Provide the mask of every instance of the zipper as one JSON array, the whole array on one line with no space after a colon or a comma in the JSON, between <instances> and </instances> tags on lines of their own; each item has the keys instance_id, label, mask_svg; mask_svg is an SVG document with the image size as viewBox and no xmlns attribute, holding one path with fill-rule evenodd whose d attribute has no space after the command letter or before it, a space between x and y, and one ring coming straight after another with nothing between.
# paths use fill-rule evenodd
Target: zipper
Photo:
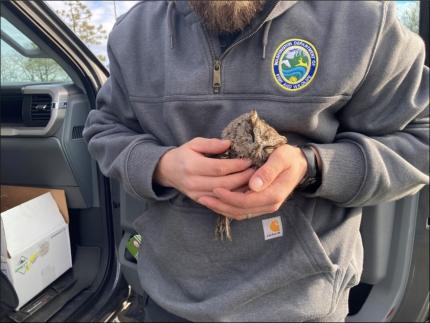
<instances>
[{"instance_id":1,"label":"zipper","mask_svg":"<svg viewBox=\"0 0 430 323\"><path fill-rule=\"evenodd\" d=\"M215 94L219 94L220 93L221 83L221 62L219 59L215 59L214 63L213 74L213 91Z\"/></svg>"},{"instance_id":2,"label":"zipper","mask_svg":"<svg viewBox=\"0 0 430 323\"><path fill-rule=\"evenodd\" d=\"M206 28L203 24L201 24L209 49L213 62L212 75L212 82L213 92L214 94L218 94L220 93L221 83L221 62L219 58L215 55L215 51L212 45L208 32Z\"/></svg>"},{"instance_id":3,"label":"zipper","mask_svg":"<svg viewBox=\"0 0 430 323\"><path fill-rule=\"evenodd\" d=\"M201 25L204 31L205 38L206 38L213 61L212 78L213 94L219 94L221 90L222 83L221 81L221 77L222 61L229 52L234 48L244 41L248 39L257 33L262 27L265 23L267 18L274 8L279 1L274 1L272 7L268 11L262 22L255 30L237 40L232 44L218 57L216 57L215 52L212 46L212 42L211 42L206 28L202 23Z\"/></svg>"}]
</instances>

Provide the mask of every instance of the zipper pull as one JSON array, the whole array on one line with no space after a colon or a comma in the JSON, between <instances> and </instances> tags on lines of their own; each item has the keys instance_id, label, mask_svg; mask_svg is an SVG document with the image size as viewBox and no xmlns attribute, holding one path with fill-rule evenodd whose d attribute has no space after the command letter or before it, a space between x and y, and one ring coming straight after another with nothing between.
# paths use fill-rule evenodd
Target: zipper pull
<instances>
[{"instance_id":1,"label":"zipper pull","mask_svg":"<svg viewBox=\"0 0 430 323\"><path fill-rule=\"evenodd\" d=\"M218 94L220 92L221 84L221 63L217 58L214 63L213 76L213 90L215 94Z\"/></svg>"}]
</instances>

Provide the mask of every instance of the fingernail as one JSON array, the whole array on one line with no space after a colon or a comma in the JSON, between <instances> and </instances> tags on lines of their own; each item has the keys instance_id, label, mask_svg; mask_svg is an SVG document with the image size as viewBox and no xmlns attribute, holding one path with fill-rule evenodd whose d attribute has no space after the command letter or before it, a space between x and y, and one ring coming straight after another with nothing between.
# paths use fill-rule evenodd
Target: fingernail
<instances>
[{"instance_id":1,"label":"fingernail","mask_svg":"<svg viewBox=\"0 0 430 323\"><path fill-rule=\"evenodd\" d=\"M261 178L260 177L256 177L252 182L251 185L253 190L257 190L257 191L261 189L263 186L263 182Z\"/></svg>"}]
</instances>

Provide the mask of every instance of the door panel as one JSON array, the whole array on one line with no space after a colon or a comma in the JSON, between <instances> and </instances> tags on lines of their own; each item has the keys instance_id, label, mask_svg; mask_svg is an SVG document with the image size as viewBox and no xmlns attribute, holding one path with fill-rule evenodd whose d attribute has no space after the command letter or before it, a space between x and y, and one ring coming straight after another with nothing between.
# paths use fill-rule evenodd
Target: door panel
<instances>
[{"instance_id":1,"label":"door panel","mask_svg":"<svg viewBox=\"0 0 430 323\"><path fill-rule=\"evenodd\" d=\"M51 109L51 121L55 116L52 111L58 109L64 111L58 128L53 135L40 136L31 132L38 131L39 127L26 126L22 124L12 124L2 123L1 184L43 187L53 187L65 189L69 207L80 209L99 205L94 185L96 165L89 155L86 144L83 140L82 135L75 130L82 127L90 110L88 98L77 88L70 86L66 88L61 85L45 87L39 86L28 86L21 89L21 97L26 97L29 90L33 93L30 98L48 93L56 93L61 89L61 101L55 101L56 95L49 94L53 99L52 104L57 106ZM26 136L16 135L21 131L26 131ZM64 103L67 108L59 108L60 103ZM24 111L25 104L22 105Z\"/></svg>"},{"instance_id":2,"label":"door panel","mask_svg":"<svg viewBox=\"0 0 430 323\"><path fill-rule=\"evenodd\" d=\"M117 181L112 181L110 185L114 187L110 190L117 193L113 197L113 201L118 201L117 216L119 216L121 229L118 233L119 237L117 244L118 248L119 261L121 265L121 271L128 284L130 285L133 291L142 296L145 294L139 282L137 267L137 262L126 249L127 243L132 236L136 234L136 233L133 227L133 223L142 213L146 209L147 205L145 201L138 200L129 195Z\"/></svg>"},{"instance_id":3,"label":"door panel","mask_svg":"<svg viewBox=\"0 0 430 323\"><path fill-rule=\"evenodd\" d=\"M379 282L385 277L387 272L394 224L396 203L394 202L390 202L371 207L367 207L363 209L363 216L360 230L362 235L364 250L364 266L361 281L365 283L373 285Z\"/></svg>"},{"instance_id":4,"label":"door panel","mask_svg":"<svg viewBox=\"0 0 430 323\"><path fill-rule=\"evenodd\" d=\"M354 322L385 321L393 316L404 295L408 278L411 273L411 261L415 236L416 221L422 210L418 209L419 193L395 202L370 208L364 210L361 228L364 248L364 270L361 282L369 284L371 288L359 311L348 317L348 321ZM358 301L352 297L349 302Z\"/></svg>"}]
</instances>

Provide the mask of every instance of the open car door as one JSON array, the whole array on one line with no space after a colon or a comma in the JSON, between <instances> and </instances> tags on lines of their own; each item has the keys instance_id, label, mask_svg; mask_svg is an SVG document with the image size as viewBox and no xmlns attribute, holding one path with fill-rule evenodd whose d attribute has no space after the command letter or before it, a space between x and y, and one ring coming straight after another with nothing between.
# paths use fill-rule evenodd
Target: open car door
<instances>
[{"instance_id":1,"label":"open car door","mask_svg":"<svg viewBox=\"0 0 430 323\"><path fill-rule=\"evenodd\" d=\"M27 321L105 321L120 308L122 301L128 297L128 286L121 277L119 264L116 254L115 231L119 226L112 215L112 207L109 180L101 175L96 164L90 157L81 133L89 111L95 108L96 93L108 76L108 71L69 28L64 24L43 1L1 1L1 66L2 72L1 95L1 185L8 185L60 189L65 191L70 221L69 226L72 257L72 269L66 272L16 312L17 300L16 293L2 272L0 286L0 321Z\"/></svg>"}]
</instances>

